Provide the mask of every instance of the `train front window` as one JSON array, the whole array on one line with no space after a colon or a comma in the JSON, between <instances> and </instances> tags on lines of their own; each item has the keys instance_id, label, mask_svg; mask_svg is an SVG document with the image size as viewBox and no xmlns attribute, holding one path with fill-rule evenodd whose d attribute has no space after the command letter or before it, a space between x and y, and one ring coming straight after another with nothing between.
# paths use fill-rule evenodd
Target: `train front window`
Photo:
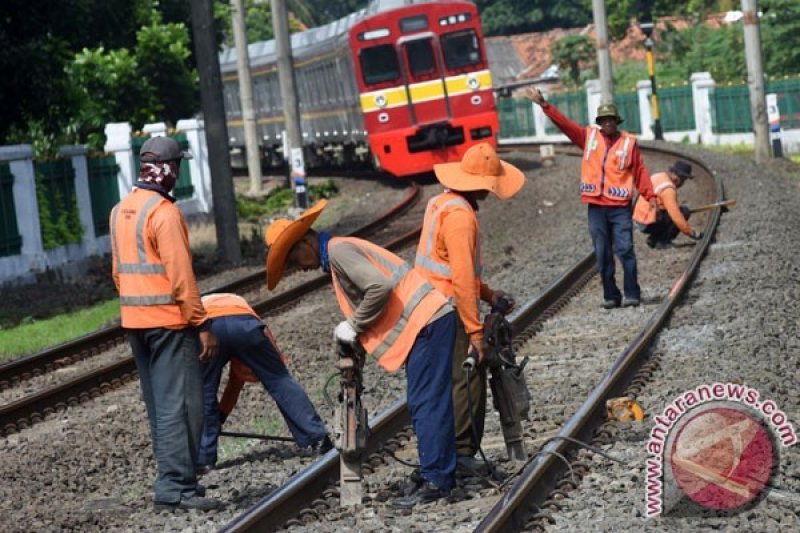
<instances>
[{"instance_id":1,"label":"train front window","mask_svg":"<svg viewBox=\"0 0 800 533\"><path fill-rule=\"evenodd\" d=\"M447 70L456 70L481 64L481 57L479 43L476 33L472 30L444 34L441 39L442 48Z\"/></svg>"},{"instance_id":2,"label":"train front window","mask_svg":"<svg viewBox=\"0 0 800 533\"><path fill-rule=\"evenodd\" d=\"M416 79L423 77L427 78L432 74L437 74L436 70L436 66L431 39L423 39L408 42L404 46L410 71L412 76Z\"/></svg>"},{"instance_id":3,"label":"train front window","mask_svg":"<svg viewBox=\"0 0 800 533\"><path fill-rule=\"evenodd\" d=\"M400 77L400 72L396 52L392 45L386 44L368 48L362 49L359 56L364 82L367 85L373 85L393 81Z\"/></svg>"}]
</instances>

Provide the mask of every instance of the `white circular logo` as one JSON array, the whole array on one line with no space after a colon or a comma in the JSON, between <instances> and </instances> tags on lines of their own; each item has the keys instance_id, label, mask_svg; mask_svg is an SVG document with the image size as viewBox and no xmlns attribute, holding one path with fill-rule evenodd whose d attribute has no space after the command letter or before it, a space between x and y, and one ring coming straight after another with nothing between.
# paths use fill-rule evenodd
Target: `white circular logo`
<instances>
[{"instance_id":1,"label":"white circular logo","mask_svg":"<svg viewBox=\"0 0 800 533\"><path fill-rule=\"evenodd\" d=\"M375 96L375 101L376 105L382 108L386 106L387 102L385 95L381 94Z\"/></svg>"},{"instance_id":2,"label":"white circular logo","mask_svg":"<svg viewBox=\"0 0 800 533\"><path fill-rule=\"evenodd\" d=\"M470 89L475 90L479 88L480 86L480 82L477 77L471 76L467 79L467 84Z\"/></svg>"},{"instance_id":3,"label":"white circular logo","mask_svg":"<svg viewBox=\"0 0 800 533\"><path fill-rule=\"evenodd\" d=\"M389 121L389 117L388 113L384 112L383 112L378 115L378 119L380 123L385 123Z\"/></svg>"},{"instance_id":4,"label":"white circular logo","mask_svg":"<svg viewBox=\"0 0 800 533\"><path fill-rule=\"evenodd\" d=\"M479 105L482 101L482 99L480 95L473 95L471 98L471 103L474 105Z\"/></svg>"}]
</instances>

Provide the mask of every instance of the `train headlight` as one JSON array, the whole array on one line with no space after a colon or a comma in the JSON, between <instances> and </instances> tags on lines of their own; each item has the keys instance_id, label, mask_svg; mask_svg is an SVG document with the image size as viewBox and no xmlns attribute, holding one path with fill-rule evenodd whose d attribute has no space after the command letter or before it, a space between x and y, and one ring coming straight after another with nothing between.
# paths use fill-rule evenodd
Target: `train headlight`
<instances>
[{"instance_id":1,"label":"train headlight","mask_svg":"<svg viewBox=\"0 0 800 533\"><path fill-rule=\"evenodd\" d=\"M381 94L377 94L379 95L376 95L374 100L376 105L381 108L382 108L386 107L387 103L387 99L385 95Z\"/></svg>"},{"instance_id":2,"label":"train headlight","mask_svg":"<svg viewBox=\"0 0 800 533\"><path fill-rule=\"evenodd\" d=\"M467 78L467 85L470 89L475 90L476 90L480 88L480 81L477 77L473 76L471 76Z\"/></svg>"}]
</instances>

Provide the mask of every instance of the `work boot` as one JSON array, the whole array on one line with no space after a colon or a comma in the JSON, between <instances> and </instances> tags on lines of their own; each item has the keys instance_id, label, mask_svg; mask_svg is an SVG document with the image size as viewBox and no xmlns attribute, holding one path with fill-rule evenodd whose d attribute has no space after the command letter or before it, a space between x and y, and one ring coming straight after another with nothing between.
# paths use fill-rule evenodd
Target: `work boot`
<instances>
[{"instance_id":1,"label":"work boot","mask_svg":"<svg viewBox=\"0 0 800 533\"><path fill-rule=\"evenodd\" d=\"M203 497L207 496L206 495L207 490L205 486L200 484L197 484L195 491L197 496Z\"/></svg>"},{"instance_id":2,"label":"work boot","mask_svg":"<svg viewBox=\"0 0 800 533\"><path fill-rule=\"evenodd\" d=\"M406 497L411 495L417 491L421 485L425 483L425 479L421 475L419 468L414 469L408 479L401 484L399 488L402 494Z\"/></svg>"},{"instance_id":3,"label":"work boot","mask_svg":"<svg viewBox=\"0 0 800 533\"><path fill-rule=\"evenodd\" d=\"M210 472L214 469L214 465L212 464L206 464L202 465L197 465L195 469L196 474L198 477L202 477Z\"/></svg>"},{"instance_id":4,"label":"work boot","mask_svg":"<svg viewBox=\"0 0 800 533\"><path fill-rule=\"evenodd\" d=\"M623 307L638 307L640 304L640 299L638 298L624 298L622 304Z\"/></svg>"},{"instance_id":5,"label":"work boot","mask_svg":"<svg viewBox=\"0 0 800 533\"><path fill-rule=\"evenodd\" d=\"M655 249L659 250L663 250L670 249L674 247L674 244L671 242L667 242L662 241L655 243Z\"/></svg>"},{"instance_id":6,"label":"work boot","mask_svg":"<svg viewBox=\"0 0 800 533\"><path fill-rule=\"evenodd\" d=\"M605 299L602 307L607 310L608 310L616 308L620 306L620 302L619 300L611 299Z\"/></svg>"},{"instance_id":7,"label":"work boot","mask_svg":"<svg viewBox=\"0 0 800 533\"><path fill-rule=\"evenodd\" d=\"M154 502L154 510L157 512L166 511L187 510L209 511L219 509L223 506L222 503L214 499L197 496L192 496L194 497L179 500L181 502Z\"/></svg>"},{"instance_id":8,"label":"work boot","mask_svg":"<svg viewBox=\"0 0 800 533\"><path fill-rule=\"evenodd\" d=\"M457 456L457 471L471 475L485 475L489 473L486 463L481 459L469 456Z\"/></svg>"},{"instance_id":9,"label":"work boot","mask_svg":"<svg viewBox=\"0 0 800 533\"><path fill-rule=\"evenodd\" d=\"M409 495L394 499L389 503L393 507L401 509L408 509L412 508L416 505L420 505L432 502L440 499L445 498L449 495L450 491L441 489L429 481L426 481L419 485Z\"/></svg>"},{"instance_id":10,"label":"work boot","mask_svg":"<svg viewBox=\"0 0 800 533\"><path fill-rule=\"evenodd\" d=\"M335 447L328 434L323 439L312 445L312 451L317 455L325 455L329 451Z\"/></svg>"}]
</instances>

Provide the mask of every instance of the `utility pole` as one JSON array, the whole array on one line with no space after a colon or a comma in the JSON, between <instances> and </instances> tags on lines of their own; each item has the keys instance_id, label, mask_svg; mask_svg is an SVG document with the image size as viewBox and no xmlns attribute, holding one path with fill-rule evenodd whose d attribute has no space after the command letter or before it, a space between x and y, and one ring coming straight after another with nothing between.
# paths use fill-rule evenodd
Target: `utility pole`
<instances>
[{"instance_id":1,"label":"utility pole","mask_svg":"<svg viewBox=\"0 0 800 533\"><path fill-rule=\"evenodd\" d=\"M237 65L244 134L245 146L249 179L250 183L249 194L256 197L261 191L261 164L257 136L256 123L253 99L252 81L250 76L248 46L245 24L245 10L243 0L231 0L232 22L237 58Z\"/></svg>"},{"instance_id":2,"label":"utility pole","mask_svg":"<svg viewBox=\"0 0 800 533\"><path fill-rule=\"evenodd\" d=\"M663 131L660 119L660 111L657 93L654 53L654 43L652 36L654 25L648 12L643 17L639 25L646 37L645 43L646 54L648 69L651 85L651 112L654 122L653 131L656 140L664 140Z\"/></svg>"},{"instance_id":3,"label":"utility pole","mask_svg":"<svg viewBox=\"0 0 800 533\"><path fill-rule=\"evenodd\" d=\"M741 0L743 16L744 37L752 120L755 138L755 163L765 163L770 157L770 144L766 108L763 65L762 61L760 35L757 5L757 0Z\"/></svg>"},{"instance_id":4,"label":"utility pole","mask_svg":"<svg viewBox=\"0 0 800 533\"><path fill-rule=\"evenodd\" d=\"M276 47L277 64L281 97L283 104L284 119L290 147L290 153L283 156L288 159L291 170L291 183L295 193L295 208L306 209L308 205L305 182L305 174L299 111L295 86L296 87L291 50L291 42L288 23L288 14L286 6L286 0L271 0L271 6Z\"/></svg>"},{"instance_id":5,"label":"utility pole","mask_svg":"<svg viewBox=\"0 0 800 533\"><path fill-rule=\"evenodd\" d=\"M608 36L606 12L604 0L592 0L593 11L596 39L596 47L598 59L598 66L601 88L602 102L609 103L613 102L613 80L612 76L610 55L608 45Z\"/></svg>"},{"instance_id":6,"label":"utility pole","mask_svg":"<svg viewBox=\"0 0 800 533\"><path fill-rule=\"evenodd\" d=\"M238 263L242 260L235 205L235 199L230 170L230 158L228 148L228 140L223 103L223 93L212 7L212 0L191 0L191 11L194 45L200 82L200 87L203 117L205 123L212 191L214 202L214 215L218 250L223 260L233 263Z\"/></svg>"}]
</instances>

